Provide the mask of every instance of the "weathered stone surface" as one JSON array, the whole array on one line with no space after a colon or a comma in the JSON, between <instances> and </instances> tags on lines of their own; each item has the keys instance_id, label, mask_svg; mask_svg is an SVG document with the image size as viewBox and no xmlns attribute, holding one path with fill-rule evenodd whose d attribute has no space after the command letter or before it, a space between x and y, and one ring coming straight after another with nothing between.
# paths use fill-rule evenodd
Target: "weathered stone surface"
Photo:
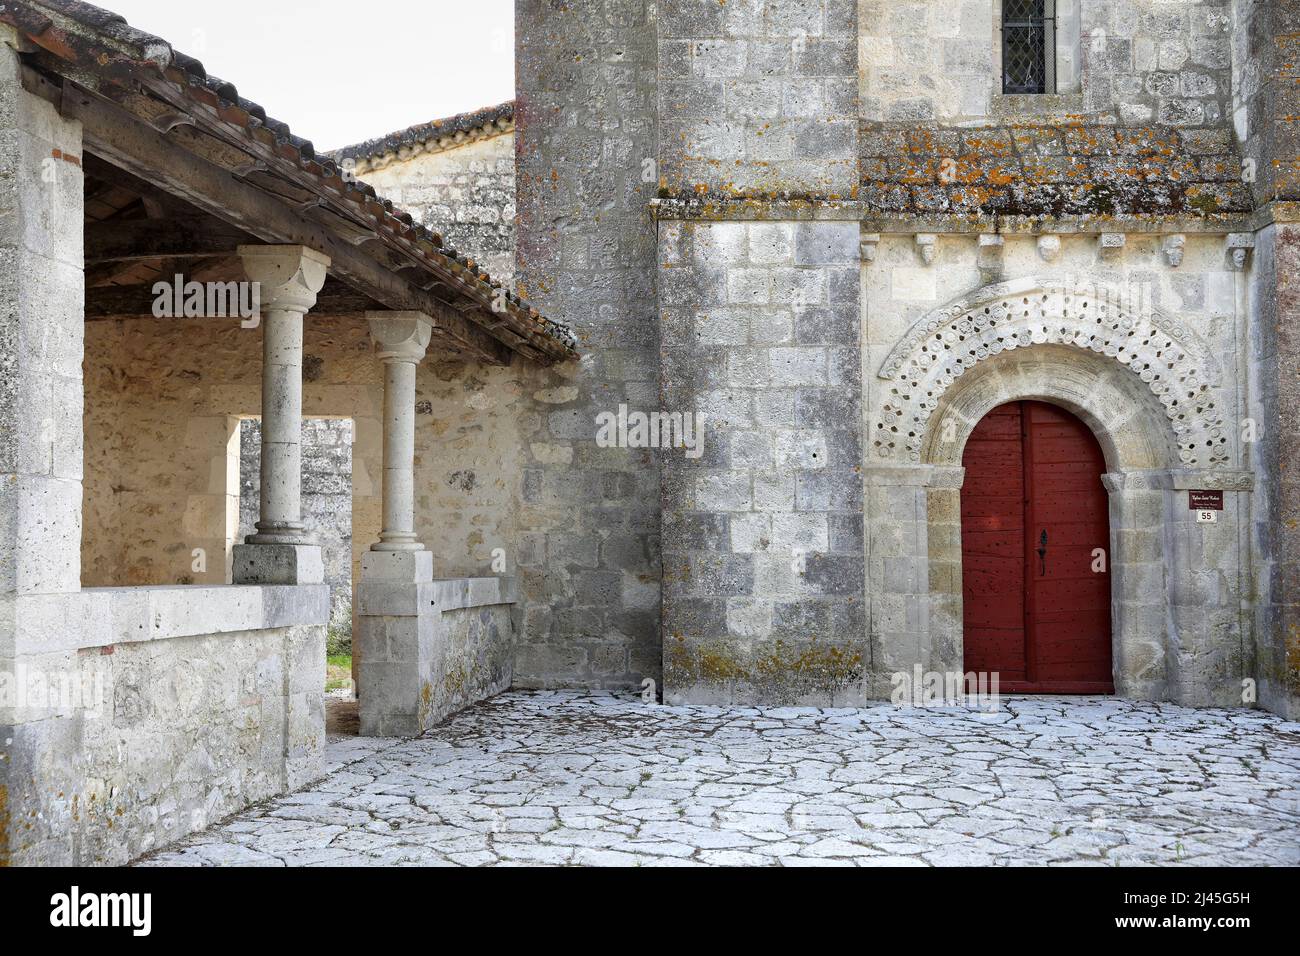
<instances>
[{"instance_id":1,"label":"weathered stone surface","mask_svg":"<svg viewBox=\"0 0 1300 956\"><path fill-rule=\"evenodd\" d=\"M1102 698L1005 698L992 714L968 708L832 710L793 708L736 711L699 707L658 707L625 697L554 693L508 693L464 712L431 733L355 761L306 790L280 798L142 861L143 865L391 865L398 862L464 865L1027 865L1295 865L1300 859L1294 833L1300 754L1294 742L1297 725L1260 712L1191 709Z\"/></svg>"},{"instance_id":2,"label":"weathered stone surface","mask_svg":"<svg viewBox=\"0 0 1300 956\"><path fill-rule=\"evenodd\" d=\"M76 698L0 712L0 790L6 795L2 862L14 865L118 865L268 797L306 785L322 774L325 604L321 594L320 623L211 635L185 636L21 657L17 662L0 660L3 671L75 688Z\"/></svg>"},{"instance_id":3,"label":"weathered stone surface","mask_svg":"<svg viewBox=\"0 0 1300 956\"><path fill-rule=\"evenodd\" d=\"M661 149L657 179L664 195L698 197L771 196L851 196L856 190L855 165L858 69L857 46L857 4L851 0L783 4L718 6L699 0L674 0L658 4L658 56L663 79L657 91Z\"/></svg>"},{"instance_id":4,"label":"weathered stone surface","mask_svg":"<svg viewBox=\"0 0 1300 956\"><path fill-rule=\"evenodd\" d=\"M665 701L674 702L741 700L832 702L858 695L865 659L861 550L835 553L834 547L859 543L861 522L861 411L850 382L836 381L835 364L855 356L858 348L858 227L849 222L663 223L660 229L660 288L671 288L672 303L661 328L662 394L703 422L705 448L697 459L676 450L661 455L664 573ZM699 600L726 602L726 615L700 619ZM730 536L701 538L695 530L723 518ZM841 532L832 544L829 529L833 521ZM700 341L717 343L701 357ZM710 379L708 371L726 372L721 382Z\"/></svg>"},{"instance_id":5,"label":"weathered stone surface","mask_svg":"<svg viewBox=\"0 0 1300 956\"><path fill-rule=\"evenodd\" d=\"M362 736L416 736L469 705L510 687L516 639L511 606L516 596L512 581L489 578L432 581L429 552L371 552L363 557L361 579L357 586L357 637L360 728Z\"/></svg>"},{"instance_id":6,"label":"weathered stone surface","mask_svg":"<svg viewBox=\"0 0 1300 956\"><path fill-rule=\"evenodd\" d=\"M515 270L515 182L514 133L502 130L498 135L478 139L450 149L424 152L366 168L359 177L431 229L444 237L452 246L473 257L490 274L508 285Z\"/></svg>"},{"instance_id":7,"label":"weathered stone surface","mask_svg":"<svg viewBox=\"0 0 1300 956\"><path fill-rule=\"evenodd\" d=\"M657 136L654 5L640 0L607 0L597 14L582 5L559 6L537 0L516 3L518 243L516 276L522 292L546 312L564 315L579 337L586 359L548 372L530 395L533 405L518 416L527 439L518 530L532 545L520 554L519 582L523 611L515 686L637 687L646 678L659 681L661 656L657 614L660 571L657 448L598 445L597 415L618 413L621 404L632 411L679 410L658 396L655 231L647 206L656 189Z\"/></svg>"}]
</instances>

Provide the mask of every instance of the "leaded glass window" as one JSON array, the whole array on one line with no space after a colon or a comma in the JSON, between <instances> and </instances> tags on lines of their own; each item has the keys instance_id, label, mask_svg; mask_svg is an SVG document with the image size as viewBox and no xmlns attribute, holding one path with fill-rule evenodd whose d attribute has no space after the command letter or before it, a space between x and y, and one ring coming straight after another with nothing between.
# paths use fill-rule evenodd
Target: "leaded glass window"
<instances>
[{"instance_id":1,"label":"leaded glass window","mask_svg":"<svg viewBox=\"0 0 1300 956\"><path fill-rule=\"evenodd\" d=\"M1010 94L1033 94L1056 92L1055 60L1055 0L1003 0L1002 35L1003 92Z\"/></svg>"}]
</instances>

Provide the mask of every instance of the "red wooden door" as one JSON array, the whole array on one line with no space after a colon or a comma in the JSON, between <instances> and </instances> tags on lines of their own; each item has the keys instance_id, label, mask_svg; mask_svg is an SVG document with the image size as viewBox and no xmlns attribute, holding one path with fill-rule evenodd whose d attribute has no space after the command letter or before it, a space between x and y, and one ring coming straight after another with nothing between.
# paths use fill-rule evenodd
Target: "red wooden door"
<instances>
[{"instance_id":1,"label":"red wooden door","mask_svg":"<svg viewBox=\"0 0 1300 956\"><path fill-rule=\"evenodd\" d=\"M1105 467L1101 450L1087 426L1067 411L1045 403L1028 401L1005 404L991 411L975 428L964 451L965 481L961 495L965 670L999 674L1000 690L1016 693L1112 693L1108 498L1100 479Z\"/></svg>"}]
</instances>

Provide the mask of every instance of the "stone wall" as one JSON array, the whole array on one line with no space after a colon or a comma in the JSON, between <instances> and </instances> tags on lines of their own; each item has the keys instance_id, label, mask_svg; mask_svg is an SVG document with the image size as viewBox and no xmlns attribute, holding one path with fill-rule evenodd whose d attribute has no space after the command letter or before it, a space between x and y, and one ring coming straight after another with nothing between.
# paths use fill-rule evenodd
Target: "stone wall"
<instances>
[{"instance_id":1,"label":"stone wall","mask_svg":"<svg viewBox=\"0 0 1300 956\"><path fill-rule=\"evenodd\" d=\"M509 284L515 272L515 190L514 133L505 132L489 138L477 139L447 150L423 152L362 172L361 178L432 230L442 235L452 246L481 264L493 277Z\"/></svg>"},{"instance_id":2,"label":"stone wall","mask_svg":"<svg viewBox=\"0 0 1300 956\"><path fill-rule=\"evenodd\" d=\"M1253 209L1239 150L1232 137L1233 9L1221 0L1135 0L1058 4L1058 17L1079 29L1080 92L1060 95L1002 95L1000 81L999 0L891 4L866 0L861 4L862 68L861 195L870 212L921 217L949 214L1018 215L1058 221L1085 216L1110 221L1137 216L1175 215L1198 218Z\"/></svg>"},{"instance_id":3,"label":"stone wall","mask_svg":"<svg viewBox=\"0 0 1300 956\"><path fill-rule=\"evenodd\" d=\"M703 416L704 454L693 461L678 450L663 454L663 504L665 701L678 702L844 703L860 699L868 657L863 597L863 529L858 227L855 222L664 223L660 227L660 278L662 389L667 408Z\"/></svg>"},{"instance_id":4,"label":"stone wall","mask_svg":"<svg viewBox=\"0 0 1300 956\"><path fill-rule=\"evenodd\" d=\"M1296 515L1300 513L1300 487L1294 463L1300 459L1297 382L1300 378L1300 341L1294 332L1300 319L1300 234L1292 202L1300 197L1300 93L1295 52L1300 46L1300 4L1292 0L1234 0L1234 127L1252 175L1255 200L1267 206L1270 222L1256 233L1249 297L1251 308L1251 419L1260 425L1260 441L1248 452L1265 492L1254 501L1254 540L1261 557L1257 578L1256 641L1261 701L1267 708L1294 718L1300 711L1300 540Z\"/></svg>"},{"instance_id":5,"label":"stone wall","mask_svg":"<svg viewBox=\"0 0 1300 956\"><path fill-rule=\"evenodd\" d=\"M1243 158L1249 161L1256 200L1261 203L1276 199L1300 200L1300 148L1296 142L1300 131L1300 88L1295 50L1300 44L1300 5L1294 0L1234 0L1232 118L1238 142L1242 144Z\"/></svg>"},{"instance_id":6,"label":"stone wall","mask_svg":"<svg viewBox=\"0 0 1300 956\"><path fill-rule=\"evenodd\" d=\"M657 4L659 80L657 95L661 128L660 186L674 196L792 195L848 196L856 190L855 153L858 81L856 0L793 0L781 3L749 2L719 3L714 0L668 0Z\"/></svg>"},{"instance_id":7,"label":"stone wall","mask_svg":"<svg viewBox=\"0 0 1300 956\"><path fill-rule=\"evenodd\" d=\"M374 575L358 584L358 646L377 651L363 654L358 672L360 731L363 736L417 736L452 714L511 687L516 643L512 604L516 601L512 578L479 578L414 582L399 582ZM389 561L391 555L368 556L381 566ZM404 564L406 555L395 559Z\"/></svg>"},{"instance_id":8,"label":"stone wall","mask_svg":"<svg viewBox=\"0 0 1300 956\"><path fill-rule=\"evenodd\" d=\"M859 5L862 117L874 121L976 121L998 115L1028 113L1105 115L1124 124L1158 123L1180 127L1222 124L1230 116L1232 19L1230 5L1222 0L1057 0L1057 20L1063 31L1058 49L1073 59L1056 96L1001 94L1001 0L861 0Z\"/></svg>"},{"instance_id":9,"label":"stone wall","mask_svg":"<svg viewBox=\"0 0 1300 956\"><path fill-rule=\"evenodd\" d=\"M120 865L255 803L312 781L323 773L324 719L324 637L329 595L323 586L83 590L76 594L19 600L18 618L34 636L16 674L25 687L51 691L0 709L0 735L5 742L0 780L0 865Z\"/></svg>"},{"instance_id":10,"label":"stone wall","mask_svg":"<svg viewBox=\"0 0 1300 956\"><path fill-rule=\"evenodd\" d=\"M1262 558L1257 581L1256 646L1261 704L1293 719L1300 716L1300 534L1300 483L1295 462L1300 461L1300 344L1296 332L1300 318L1300 226L1278 224L1259 231L1255 252L1251 298L1256 319L1252 326L1252 366L1257 376L1249 417L1263 427L1251 460L1267 492L1254 501L1254 538Z\"/></svg>"},{"instance_id":11,"label":"stone wall","mask_svg":"<svg viewBox=\"0 0 1300 956\"><path fill-rule=\"evenodd\" d=\"M658 407L655 234L647 205L654 195L656 35L652 4L642 0L607 0L577 5L521 0L516 5L516 157L518 204L517 280L521 292L541 310L571 325L578 337L583 360L549 371L519 415L526 451L520 515L519 587L525 615L516 661L515 686L633 687L660 677L658 467L654 449L597 446L596 415L626 406L647 411Z\"/></svg>"}]
</instances>

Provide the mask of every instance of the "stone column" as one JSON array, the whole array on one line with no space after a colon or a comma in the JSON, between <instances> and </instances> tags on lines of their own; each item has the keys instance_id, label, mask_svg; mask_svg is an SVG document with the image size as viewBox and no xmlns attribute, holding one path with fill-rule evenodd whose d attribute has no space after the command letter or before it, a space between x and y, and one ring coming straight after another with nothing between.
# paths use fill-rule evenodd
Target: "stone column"
<instances>
[{"instance_id":1,"label":"stone column","mask_svg":"<svg viewBox=\"0 0 1300 956\"><path fill-rule=\"evenodd\" d=\"M369 736L403 736L421 733L437 715L431 705L433 687L439 683L437 642L440 608L432 593L432 556L414 534L414 461L416 369L430 342L433 320L419 312L374 312L367 315L380 360L385 364L383 447L382 528L379 540L361 558L361 579L357 585L357 626L354 645L361 734Z\"/></svg>"},{"instance_id":2,"label":"stone column","mask_svg":"<svg viewBox=\"0 0 1300 956\"><path fill-rule=\"evenodd\" d=\"M299 245L250 245L237 248L249 280L258 283L263 329L262 437L260 519L256 524L257 532L235 547L234 576L236 583L277 584L322 583L323 563L319 545L303 525L301 515L301 437L303 316L314 304L327 274L330 258Z\"/></svg>"},{"instance_id":3,"label":"stone column","mask_svg":"<svg viewBox=\"0 0 1300 956\"><path fill-rule=\"evenodd\" d=\"M416 366L424 358L431 336L432 320L419 312L367 312L371 334L378 347L378 357L385 365L382 508L383 522L380 539L370 550L380 552L421 552L425 547L414 538L414 410L416 386Z\"/></svg>"}]
</instances>

